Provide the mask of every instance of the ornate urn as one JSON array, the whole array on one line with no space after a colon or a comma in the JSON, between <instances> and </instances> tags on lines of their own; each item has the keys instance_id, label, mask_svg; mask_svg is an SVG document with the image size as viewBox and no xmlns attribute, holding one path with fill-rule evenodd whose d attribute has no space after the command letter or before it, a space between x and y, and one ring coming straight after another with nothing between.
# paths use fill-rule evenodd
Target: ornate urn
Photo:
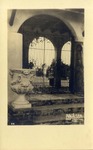
<instances>
[{"instance_id":1,"label":"ornate urn","mask_svg":"<svg viewBox=\"0 0 93 150\"><path fill-rule=\"evenodd\" d=\"M33 87L34 89L32 82L35 75L35 70L31 69L10 69L11 83L11 85L10 85L13 92L16 92L18 94L18 98L11 103L11 105L14 109L18 109L31 108L31 102L30 104L28 100L27 102L26 95L28 93L32 93L33 91Z\"/></svg>"}]
</instances>

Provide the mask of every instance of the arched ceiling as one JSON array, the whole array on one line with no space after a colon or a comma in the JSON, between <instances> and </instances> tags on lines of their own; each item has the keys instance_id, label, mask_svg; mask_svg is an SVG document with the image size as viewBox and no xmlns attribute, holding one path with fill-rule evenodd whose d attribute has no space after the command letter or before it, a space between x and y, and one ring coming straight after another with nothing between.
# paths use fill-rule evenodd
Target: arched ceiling
<instances>
[{"instance_id":1,"label":"arched ceiling","mask_svg":"<svg viewBox=\"0 0 93 150\"><path fill-rule=\"evenodd\" d=\"M62 20L59 19L55 17L48 15L38 15L34 16L28 19L23 23L19 29L18 33L19 32L22 33L26 38L24 39L27 39L27 35L28 37L28 39L33 40L33 39L37 37L37 38L41 36L43 36L49 39L55 46L55 43L58 47L58 45L62 46L62 43L66 43L66 42L71 39L70 38L72 35L69 29Z\"/></svg>"},{"instance_id":2,"label":"arched ceiling","mask_svg":"<svg viewBox=\"0 0 93 150\"><path fill-rule=\"evenodd\" d=\"M23 33L26 32L35 32L37 30L38 32L42 32L46 31L46 30L51 32L52 33L59 32L59 34L63 34L69 32L70 34L70 31L66 25L59 19L55 17L47 15L39 15L32 17L25 21L20 28L18 32L25 34Z\"/></svg>"}]
</instances>

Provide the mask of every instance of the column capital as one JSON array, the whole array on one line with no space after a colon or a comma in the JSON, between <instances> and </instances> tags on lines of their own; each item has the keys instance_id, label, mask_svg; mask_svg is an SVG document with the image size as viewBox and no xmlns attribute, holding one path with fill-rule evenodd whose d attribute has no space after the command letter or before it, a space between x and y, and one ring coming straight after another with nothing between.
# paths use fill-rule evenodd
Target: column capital
<instances>
[{"instance_id":1,"label":"column capital","mask_svg":"<svg viewBox=\"0 0 93 150\"><path fill-rule=\"evenodd\" d=\"M75 40L75 42L74 40L75 44L79 44L83 45L83 41L79 41Z\"/></svg>"}]
</instances>

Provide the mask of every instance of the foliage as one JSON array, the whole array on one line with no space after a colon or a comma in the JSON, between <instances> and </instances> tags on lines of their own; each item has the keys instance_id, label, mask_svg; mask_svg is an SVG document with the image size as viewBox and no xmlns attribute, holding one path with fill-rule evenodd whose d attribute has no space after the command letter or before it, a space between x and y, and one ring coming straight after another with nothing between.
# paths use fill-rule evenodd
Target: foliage
<instances>
[{"instance_id":1,"label":"foliage","mask_svg":"<svg viewBox=\"0 0 93 150\"><path fill-rule=\"evenodd\" d=\"M66 64L65 64L61 61L60 65L59 69L60 67L60 73L61 79L66 79L70 77L70 66ZM48 67L46 76L50 78L54 78L57 70L56 71L57 65L57 63L53 61L51 65Z\"/></svg>"}]
</instances>

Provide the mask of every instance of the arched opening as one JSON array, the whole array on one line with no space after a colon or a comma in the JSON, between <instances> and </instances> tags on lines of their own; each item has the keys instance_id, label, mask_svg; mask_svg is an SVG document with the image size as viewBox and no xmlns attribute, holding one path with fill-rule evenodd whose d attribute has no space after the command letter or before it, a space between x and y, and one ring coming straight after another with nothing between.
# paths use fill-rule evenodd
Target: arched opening
<instances>
[{"instance_id":1,"label":"arched opening","mask_svg":"<svg viewBox=\"0 0 93 150\"><path fill-rule=\"evenodd\" d=\"M54 47L50 40L44 37L39 37L37 40L36 38L30 43L29 48L29 59L28 57L29 61L28 59L29 64L32 60L35 62L36 67L40 67L44 64L47 64L45 65L50 66L52 61L55 57L55 54Z\"/></svg>"},{"instance_id":2,"label":"arched opening","mask_svg":"<svg viewBox=\"0 0 93 150\"><path fill-rule=\"evenodd\" d=\"M71 41L67 41L69 42L66 42L63 46L61 50L61 72L60 70L61 74L61 86L65 87L69 87L69 83L71 70L70 67L71 69Z\"/></svg>"},{"instance_id":3,"label":"arched opening","mask_svg":"<svg viewBox=\"0 0 93 150\"><path fill-rule=\"evenodd\" d=\"M33 40L30 44L29 46L28 59L28 65L29 67L28 68L37 70L36 71L36 76L34 82L34 84L40 87L41 86L46 86L46 87L50 86L49 81L49 70L51 66L53 61L55 58L55 52L54 47L50 40L44 37L39 37L36 39L35 37Z\"/></svg>"},{"instance_id":4,"label":"arched opening","mask_svg":"<svg viewBox=\"0 0 93 150\"><path fill-rule=\"evenodd\" d=\"M23 35L23 68L28 68L29 66L27 65L32 63L29 61L35 61L31 64L33 65L33 63L38 67L42 68L41 66L46 67L42 65L44 65L44 61L48 60L48 63L51 61L49 60L53 61L50 66L48 65L50 70L47 71L49 73L46 73L48 77L47 83L45 84L44 76L43 75L45 73L42 73L43 79L42 77L42 82L44 86L47 85L49 85L58 89L64 86L64 83L62 86L61 81L60 69L61 67L61 51L62 47L64 47L63 45L69 41L71 41L72 37L74 40L74 38L70 30L64 22L58 18L48 15L37 15L30 18L23 23L18 32L22 33ZM42 46L39 48L39 44L37 44L37 41L40 40L41 37L43 37L43 42L44 40L44 39L48 39L49 42L49 39L52 43L53 49L56 49L52 51L55 52L55 56L54 60L50 54L48 54L49 50L45 51L45 54L42 53L43 57L41 56L40 60L39 57L41 52L40 52L42 48ZM34 58L31 58L32 56L29 55L30 49L32 49L31 44L32 46L34 42L37 46L36 47L32 47L34 48L33 52ZM64 57L64 50L62 50L62 60ZM35 49L38 49L38 51L37 54ZM48 55L49 55L50 59L46 56ZM44 49L44 45L43 44L43 50ZM45 68L44 69L43 67L43 71L44 72ZM48 58L46 60L45 56L46 57ZM51 70L50 67L52 65ZM55 74L51 76L51 74ZM37 59L39 60L36 61L36 59ZM49 71L52 70L54 71ZM45 43L44 41L43 43ZM56 66L55 64L56 62ZM47 44L48 46L48 43ZM38 64L38 66L37 65Z\"/></svg>"}]
</instances>

